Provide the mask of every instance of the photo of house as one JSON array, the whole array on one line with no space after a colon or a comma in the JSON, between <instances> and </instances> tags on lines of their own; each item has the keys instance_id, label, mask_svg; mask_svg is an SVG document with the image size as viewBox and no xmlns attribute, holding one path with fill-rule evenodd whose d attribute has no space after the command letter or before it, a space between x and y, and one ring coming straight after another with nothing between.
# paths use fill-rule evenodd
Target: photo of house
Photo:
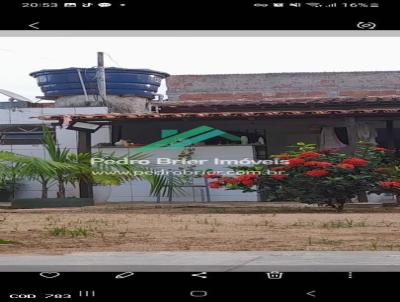
<instances>
[{"instance_id":1,"label":"photo of house","mask_svg":"<svg viewBox=\"0 0 400 302\"><path fill-rule=\"evenodd\" d=\"M121 254L153 256L158 253L201 253L198 259L223 252L233 255L244 251L277 252L364 251L396 251L400 248L398 215L400 195L399 126L400 71L393 63L400 40L367 38L225 37L62 37L34 38L39 47L28 53L23 47L31 38L3 38L4 48L0 48L0 138L0 254L47 255L79 253L114 253L110 261L117 264Z\"/></svg>"},{"instance_id":2,"label":"photo of house","mask_svg":"<svg viewBox=\"0 0 400 302\"><path fill-rule=\"evenodd\" d=\"M78 151L79 139L90 135L90 145L84 146L85 150L94 150L121 155L140 152L140 148L161 139L166 130L180 133L205 125L233 134L242 139L233 141L217 136L189 144L194 148L193 159L204 160L203 169L228 169L227 165L216 167L214 159L219 158L226 160L266 160L270 155L284 152L289 145L301 141L316 144L319 149L334 148L350 154L355 150L357 140L369 141L374 145L398 150L400 142L398 136L398 105L400 72L347 72L313 73L195 75L169 75L165 73L152 72L160 76L157 83L165 78L168 98L154 97L157 87L152 94L147 94L139 89L126 92L116 89L118 83L106 82L106 86L110 87L107 106L103 106L90 89L92 83L88 74L80 85L78 71L67 69L32 73L38 78L40 86L56 88L50 91L45 90L43 97L54 101L41 108L2 109L3 121L11 121L1 127L28 126L37 126L44 122L54 128L59 146ZM260 194L235 191L213 190L208 192L202 185L180 196L174 196L174 201L206 201L206 194L211 194L210 201L262 201ZM109 202L161 201L148 193L148 185L141 181L130 181L110 190ZM36 145L24 145L22 139L14 145L4 131L2 150L43 154L39 139ZM178 158L181 150L158 149L150 152L154 158ZM21 198L38 194L40 190L31 183L22 186L16 195ZM98 131L91 133L67 128L81 122L102 126ZM76 77L71 82L51 83L48 79L53 73L61 77L63 71ZM392 200L391 196L374 196L373 201ZM105 72L122 73L130 70L108 68ZM74 84L63 94L57 88ZM75 188L69 187L71 197L79 194ZM149 71L132 70L133 74ZM201 179L196 181L196 185L203 184ZM167 165L166 169L178 169ZM89 73L84 68L81 73ZM94 187L95 191L103 189Z\"/></svg>"}]
</instances>

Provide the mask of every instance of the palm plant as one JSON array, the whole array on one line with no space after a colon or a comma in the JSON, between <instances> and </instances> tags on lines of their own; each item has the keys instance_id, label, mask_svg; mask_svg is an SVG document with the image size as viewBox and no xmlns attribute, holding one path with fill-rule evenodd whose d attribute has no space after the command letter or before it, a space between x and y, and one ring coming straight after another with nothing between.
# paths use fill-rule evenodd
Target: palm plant
<instances>
[{"instance_id":1,"label":"palm plant","mask_svg":"<svg viewBox=\"0 0 400 302\"><path fill-rule=\"evenodd\" d=\"M7 187L7 186L12 179L12 174L9 172L11 171L10 166L9 164L2 162L0 162L0 190L6 189ZM0 159L1 161L1 156Z\"/></svg>"},{"instance_id":2,"label":"palm plant","mask_svg":"<svg viewBox=\"0 0 400 302\"><path fill-rule=\"evenodd\" d=\"M0 194L1 198L0 202L3 201L7 201L12 193L14 185L17 179L16 169L13 166L6 162L2 161L0 156Z\"/></svg>"},{"instance_id":3,"label":"palm plant","mask_svg":"<svg viewBox=\"0 0 400 302\"><path fill-rule=\"evenodd\" d=\"M71 183L74 187L78 181L84 181L95 184L106 185L119 185L126 181L135 180L146 180L150 185L150 193L154 196L162 196L180 191L179 186L182 180L178 177L169 175L159 175L147 167L137 164L105 164L101 163L91 164L91 158L95 157L104 159L105 161L116 162L125 157L119 157L112 154L105 154L101 152L91 153L75 153L66 148L62 149L58 146L54 137L46 127L44 127L43 145L49 155L50 159L44 159L33 156L21 155L6 151L0 151L0 189L8 184L13 185L17 179L23 178L36 181L41 184L41 199L47 199L50 186L56 183L58 187L57 197L62 198L66 198L66 185ZM145 159L146 155L140 153L129 156L131 160Z\"/></svg>"},{"instance_id":4,"label":"palm plant","mask_svg":"<svg viewBox=\"0 0 400 302\"><path fill-rule=\"evenodd\" d=\"M59 171L74 170L73 166L69 164L56 162L51 160L47 160L32 156L21 155L6 151L2 151L0 154L1 167L0 172L2 176L12 179L13 184L17 179L24 178L37 181L41 184L42 192L42 199L48 198L48 191L50 183L56 176Z\"/></svg>"},{"instance_id":5,"label":"palm plant","mask_svg":"<svg viewBox=\"0 0 400 302\"><path fill-rule=\"evenodd\" d=\"M90 168L87 164L80 161L80 157L66 148L61 149L57 144L55 139L47 127L43 127L43 140L42 138L43 145L49 156L52 161L60 164L65 169L57 169L53 172L56 174L51 176L54 178L58 185L57 198L66 198L66 184L69 183L75 184L76 175L85 175L90 172Z\"/></svg>"},{"instance_id":6,"label":"palm plant","mask_svg":"<svg viewBox=\"0 0 400 302\"><path fill-rule=\"evenodd\" d=\"M128 156L132 163L121 164L120 161L124 156L119 157L114 154L106 154L102 152L88 153L74 153L67 149L60 149L54 137L47 128L44 128L43 144L49 155L52 161L57 162L63 165L66 165L64 169L56 169L56 180L58 184L58 197L65 198L65 187L67 183L74 185L80 181L88 182L93 184L114 185L119 185L126 181L135 180L146 180L150 185L150 194L155 196L171 194L174 192L180 192L179 185L182 180L178 177L170 175L158 175L149 168L139 164L131 164L148 156L142 153L135 154ZM91 158L102 158L104 161L93 164Z\"/></svg>"},{"instance_id":7,"label":"palm plant","mask_svg":"<svg viewBox=\"0 0 400 302\"><path fill-rule=\"evenodd\" d=\"M4 170L2 164L0 167L1 178L0 179L0 203L3 202L8 202L12 193L12 189L9 187L13 184L11 183L10 185L8 178L4 178L5 175L3 174Z\"/></svg>"}]
</instances>

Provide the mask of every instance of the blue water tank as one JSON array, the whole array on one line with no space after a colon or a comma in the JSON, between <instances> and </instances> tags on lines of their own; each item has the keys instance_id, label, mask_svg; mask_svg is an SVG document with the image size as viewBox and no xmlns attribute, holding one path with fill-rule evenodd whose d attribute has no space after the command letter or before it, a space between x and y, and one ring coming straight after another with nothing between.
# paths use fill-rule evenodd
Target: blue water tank
<instances>
[{"instance_id":1,"label":"blue water tank","mask_svg":"<svg viewBox=\"0 0 400 302\"><path fill-rule=\"evenodd\" d=\"M36 79L38 84L45 96L54 98L58 97L84 94L78 71L79 70L88 95L98 95L98 90L96 78L97 68L67 68L65 69L50 69L33 72L30 75ZM152 99L157 92L162 80L169 76L169 74L162 72L146 69L128 69L111 67L105 69L107 95L128 96L137 96Z\"/></svg>"}]
</instances>

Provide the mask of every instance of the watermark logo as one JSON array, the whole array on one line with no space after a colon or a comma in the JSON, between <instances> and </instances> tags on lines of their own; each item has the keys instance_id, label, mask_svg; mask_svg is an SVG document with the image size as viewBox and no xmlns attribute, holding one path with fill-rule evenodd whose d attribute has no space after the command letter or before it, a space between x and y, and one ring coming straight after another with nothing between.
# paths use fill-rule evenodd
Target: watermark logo
<instances>
[{"instance_id":1,"label":"watermark logo","mask_svg":"<svg viewBox=\"0 0 400 302\"><path fill-rule=\"evenodd\" d=\"M216 137L220 136L231 141L241 141L240 137L226 132L224 131L207 126L202 126L195 128L175 135L169 136L163 139L136 149L137 152L146 152L161 149L173 150L182 148Z\"/></svg>"}]
</instances>

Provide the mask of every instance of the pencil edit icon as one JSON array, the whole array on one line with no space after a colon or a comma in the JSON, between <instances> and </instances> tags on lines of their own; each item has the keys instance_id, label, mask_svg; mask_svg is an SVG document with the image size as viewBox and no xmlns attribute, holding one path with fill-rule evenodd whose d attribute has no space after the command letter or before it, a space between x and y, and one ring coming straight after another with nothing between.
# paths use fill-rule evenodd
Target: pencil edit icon
<instances>
[{"instance_id":1,"label":"pencil edit icon","mask_svg":"<svg viewBox=\"0 0 400 302\"><path fill-rule=\"evenodd\" d=\"M121 273L115 276L115 279L124 279L132 276L135 274L132 272L123 272L125 273Z\"/></svg>"}]
</instances>

